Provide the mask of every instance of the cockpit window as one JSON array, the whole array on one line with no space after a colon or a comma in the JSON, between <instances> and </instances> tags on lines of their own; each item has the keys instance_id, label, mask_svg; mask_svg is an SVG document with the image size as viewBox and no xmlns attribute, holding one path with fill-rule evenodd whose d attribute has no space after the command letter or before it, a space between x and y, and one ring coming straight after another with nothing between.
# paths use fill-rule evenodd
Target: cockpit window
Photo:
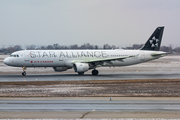
<instances>
[{"instance_id":1,"label":"cockpit window","mask_svg":"<svg viewBox=\"0 0 180 120\"><path fill-rule=\"evenodd\" d=\"M19 55L12 55L11 53L10 57L19 57Z\"/></svg>"}]
</instances>

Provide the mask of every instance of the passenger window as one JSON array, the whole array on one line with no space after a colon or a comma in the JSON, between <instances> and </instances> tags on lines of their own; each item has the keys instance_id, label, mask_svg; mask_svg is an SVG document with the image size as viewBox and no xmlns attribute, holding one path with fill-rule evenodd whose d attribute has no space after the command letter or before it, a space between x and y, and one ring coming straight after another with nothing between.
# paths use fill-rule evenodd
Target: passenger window
<instances>
[{"instance_id":1,"label":"passenger window","mask_svg":"<svg viewBox=\"0 0 180 120\"><path fill-rule=\"evenodd\" d=\"M13 56L16 57L16 55Z\"/></svg>"},{"instance_id":2,"label":"passenger window","mask_svg":"<svg viewBox=\"0 0 180 120\"><path fill-rule=\"evenodd\" d=\"M16 56L19 57L19 55Z\"/></svg>"}]
</instances>

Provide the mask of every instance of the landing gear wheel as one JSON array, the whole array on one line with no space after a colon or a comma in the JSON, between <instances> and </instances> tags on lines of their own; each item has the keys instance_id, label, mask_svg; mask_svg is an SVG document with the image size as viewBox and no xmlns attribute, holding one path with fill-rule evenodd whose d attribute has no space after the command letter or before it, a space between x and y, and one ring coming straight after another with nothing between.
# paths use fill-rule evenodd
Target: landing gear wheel
<instances>
[{"instance_id":1,"label":"landing gear wheel","mask_svg":"<svg viewBox=\"0 0 180 120\"><path fill-rule=\"evenodd\" d=\"M23 68L23 70L22 75L25 76L26 76L26 67L25 66L21 68Z\"/></svg>"},{"instance_id":2,"label":"landing gear wheel","mask_svg":"<svg viewBox=\"0 0 180 120\"><path fill-rule=\"evenodd\" d=\"M84 75L84 72L78 72L79 75Z\"/></svg>"},{"instance_id":3,"label":"landing gear wheel","mask_svg":"<svg viewBox=\"0 0 180 120\"><path fill-rule=\"evenodd\" d=\"M21 75L26 76L26 72L25 71L21 73L23 74Z\"/></svg>"},{"instance_id":4,"label":"landing gear wheel","mask_svg":"<svg viewBox=\"0 0 180 120\"><path fill-rule=\"evenodd\" d=\"M92 70L92 75L98 75L99 71L98 73L98 70Z\"/></svg>"}]
</instances>

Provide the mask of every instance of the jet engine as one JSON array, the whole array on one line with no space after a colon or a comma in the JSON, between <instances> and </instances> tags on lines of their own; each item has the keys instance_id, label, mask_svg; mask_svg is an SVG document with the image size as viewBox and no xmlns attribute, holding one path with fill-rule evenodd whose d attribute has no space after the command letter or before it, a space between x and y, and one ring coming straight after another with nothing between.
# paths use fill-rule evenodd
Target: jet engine
<instances>
[{"instance_id":1,"label":"jet engine","mask_svg":"<svg viewBox=\"0 0 180 120\"><path fill-rule=\"evenodd\" d=\"M54 71L58 72L65 71L69 68L65 67L53 67Z\"/></svg>"},{"instance_id":2,"label":"jet engine","mask_svg":"<svg viewBox=\"0 0 180 120\"><path fill-rule=\"evenodd\" d=\"M89 70L89 65L86 63L76 63L73 65L74 67L75 72L85 72Z\"/></svg>"}]
</instances>

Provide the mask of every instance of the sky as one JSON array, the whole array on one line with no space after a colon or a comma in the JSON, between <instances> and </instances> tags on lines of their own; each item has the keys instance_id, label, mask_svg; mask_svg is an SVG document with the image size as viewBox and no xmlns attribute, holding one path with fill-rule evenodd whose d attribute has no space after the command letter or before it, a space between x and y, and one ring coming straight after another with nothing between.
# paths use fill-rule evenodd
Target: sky
<instances>
[{"instance_id":1,"label":"sky","mask_svg":"<svg viewBox=\"0 0 180 120\"><path fill-rule=\"evenodd\" d=\"M174 47L180 46L180 0L0 0L0 48L4 45L32 45L30 44L39 45L46 45L58 43L60 45L69 45L76 44L81 45L85 43L89 43L95 45L103 46L105 44L115 45L120 47L129 46L133 44L145 44L145 43L156 28L160 26L165 26L163 37L162 45L171 45Z\"/></svg>"}]
</instances>

